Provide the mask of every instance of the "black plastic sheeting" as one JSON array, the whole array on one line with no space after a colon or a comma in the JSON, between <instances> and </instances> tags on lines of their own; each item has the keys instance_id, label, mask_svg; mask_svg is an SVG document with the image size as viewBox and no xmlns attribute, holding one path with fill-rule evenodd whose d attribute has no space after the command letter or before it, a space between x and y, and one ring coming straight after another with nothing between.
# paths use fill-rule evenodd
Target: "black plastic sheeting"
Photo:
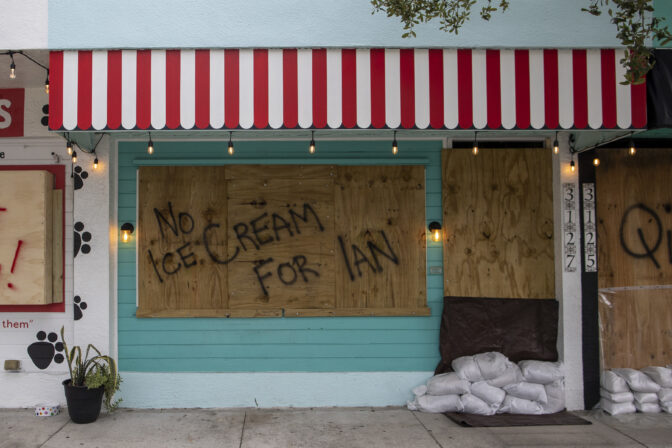
<instances>
[{"instance_id":1,"label":"black plastic sheeting","mask_svg":"<svg viewBox=\"0 0 672 448\"><path fill-rule=\"evenodd\" d=\"M672 50L660 49L656 49L654 52L655 63L653 68L647 75L647 121L649 129L664 128L672 128Z\"/></svg>"},{"instance_id":2,"label":"black plastic sheeting","mask_svg":"<svg viewBox=\"0 0 672 448\"><path fill-rule=\"evenodd\" d=\"M524 360L558 361L557 343L559 308L558 301L551 299L505 299L462 297L444 297L444 305L441 322L439 347L441 359L436 369L435 374L451 371L451 362L456 358L491 351L503 353L513 362Z\"/></svg>"}]
</instances>

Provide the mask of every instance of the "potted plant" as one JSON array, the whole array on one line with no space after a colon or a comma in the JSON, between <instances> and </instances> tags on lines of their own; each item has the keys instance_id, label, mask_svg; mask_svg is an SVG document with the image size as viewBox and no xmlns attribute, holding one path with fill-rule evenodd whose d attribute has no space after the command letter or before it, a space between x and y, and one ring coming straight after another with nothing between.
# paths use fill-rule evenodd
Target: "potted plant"
<instances>
[{"instance_id":1,"label":"potted plant","mask_svg":"<svg viewBox=\"0 0 672 448\"><path fill-rule=\"evenodd\" d=\"M113 412L117 407L121 400L112 401L113 395L119 388L121 380L114 359L106 355L102 355L98 349L90 343L87 347L83 357L80 346L68 347L64 337L64 326L60 333L70 374L70 378L63 381L69 416L76 423L89 423L94 421L98 418L103 400L108 411Z\"/></svg>"}]
</instances>

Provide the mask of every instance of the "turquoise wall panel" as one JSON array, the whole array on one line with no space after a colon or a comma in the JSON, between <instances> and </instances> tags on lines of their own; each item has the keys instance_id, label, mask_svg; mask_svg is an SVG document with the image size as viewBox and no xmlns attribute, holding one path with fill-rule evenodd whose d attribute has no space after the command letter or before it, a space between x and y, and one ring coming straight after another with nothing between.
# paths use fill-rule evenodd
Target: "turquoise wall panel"
<instances>
[{"instance_id":1,"label":"turquoise wall panel","mask_svg":"<svg viewBox=\"0 0 672 448\"><path fill-rule=\"evenodd\" d=\"M296 371L319 372L386 371L432 371L438 362L438 336L442 306L443 275L427 275L427 294L431 317L351 317L222 319L200 318L162 319L136 319L136 266L135 239L128 243L119 245L118 268L118 340L120 369L127 371L154 372L263 372ZM146 142L119 142L118 214L120 223L129 222L136 224L136 190L138 165L261 163L336 163L346 165L388 165L421 164L426 166L426 221L441 220L441 141L400 142L400 156L392 157L391 143L386 141L318 142L318 154L307 157L307 141L258 142L236 142L236 153L233 157L226 155L226 144L221 142L156 142L154 156L146 156ZM428 242L427 255L428 266L442 266L442 249L440 243Z\"/></svg>"}]
</instances>

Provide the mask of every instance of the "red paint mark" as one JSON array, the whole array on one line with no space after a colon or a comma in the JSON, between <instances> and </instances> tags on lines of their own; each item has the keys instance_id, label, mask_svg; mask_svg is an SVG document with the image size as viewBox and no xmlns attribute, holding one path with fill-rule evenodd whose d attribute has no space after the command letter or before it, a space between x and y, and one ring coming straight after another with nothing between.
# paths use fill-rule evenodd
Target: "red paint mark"
<instances>
[{"instance_id":1,"label":"red paint mark","mask_svg":"<svg viewBox=\"0 0 672 448\"><path fill-rule=\"evenodd\" d=\"M21 247L23 243L23 241L19 239L15 253L14 259L12 264L11 273L14 273L16 263L19 253Z\"/></svg>"},{"instance_id":2,"label":"red paint mark","mask_svg":"<svg viewBox=\"0 0 672 448\"><path fill-rule=\"evenodd\" d=\"M14 289L14 285L12 283L8 283L8 286L10 289Z\"/></svg>"},{"instance_id":3,"label":"red paint mark","mask_svg":"<svg viewBox=\"0 0 672 448\"><path fill-rule=\"evenodd\" d=\"M3 207L0 207L0 211L6 211L7 209Z\"/></svg>"}]
</instances>

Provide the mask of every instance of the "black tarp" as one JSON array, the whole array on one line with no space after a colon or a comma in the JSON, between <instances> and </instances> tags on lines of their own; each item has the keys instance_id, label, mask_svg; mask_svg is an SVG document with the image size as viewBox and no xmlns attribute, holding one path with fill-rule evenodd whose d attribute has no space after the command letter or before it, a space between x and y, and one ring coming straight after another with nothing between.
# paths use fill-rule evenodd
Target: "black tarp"
<instances>
[{"instance_id":1,"label":"black tarp","mask_svg":"<svg viewBox=\"0 0 672 448\"><path fill-rule=\"evenodd\" d=\"M557 301L552 299L505 299L462 297L445 297L440 330L440 348L441 360L436 369L435 374L451 371L451 361L458 357L493 351L502 353L514 362L525 360L558 361L557 342L559 307Z\"/></svg>"},{"instance_id":2,"label":"black tarp","mask_svg":"<svg viewBox=\"0 0 672 448\"><path fill-rule=\"evenodd\" d=\"M654 52L655 63L653 69L648 73L646 78L647 86L647 117L648 129L667 128L672 128L672 49L656 49Z\"/></svg>"}]
</instances>

